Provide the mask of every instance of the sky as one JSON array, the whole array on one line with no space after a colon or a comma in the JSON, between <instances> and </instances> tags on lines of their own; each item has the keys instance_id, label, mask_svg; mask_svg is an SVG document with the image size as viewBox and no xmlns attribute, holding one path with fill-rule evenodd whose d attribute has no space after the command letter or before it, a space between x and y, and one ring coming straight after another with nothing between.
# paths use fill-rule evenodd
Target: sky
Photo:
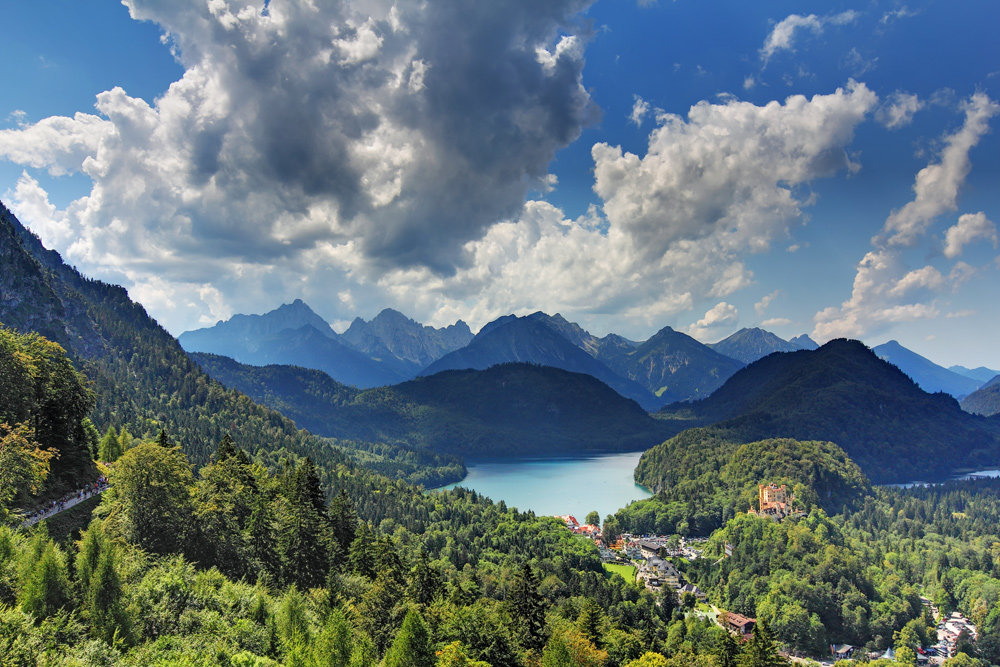
<instances>
[{"instance_id":1,"label":"sky","mask_svg":"<svg viewBox=\"0 0 1000 667\"><path fill-rule=\"evenodd\" d=\"M369 319L388 306L435 327L464 319L474 330L503 314L559 313L599 336L611 332L642 341L666 325L712 343L743 327L761 326L787 339L805 332L821 343L842 336L875 345L893 339L940 364L1000 368L1000 248L1000 48L993 34L1000 18L996 1L698 2L691 0L454 0L450 2L273 0L36 0L7 5L0 54L0 199L45 243L88 276L122 285L173 335L300 298L341 331L355 316Z\"/></svg>"}]
</instances>

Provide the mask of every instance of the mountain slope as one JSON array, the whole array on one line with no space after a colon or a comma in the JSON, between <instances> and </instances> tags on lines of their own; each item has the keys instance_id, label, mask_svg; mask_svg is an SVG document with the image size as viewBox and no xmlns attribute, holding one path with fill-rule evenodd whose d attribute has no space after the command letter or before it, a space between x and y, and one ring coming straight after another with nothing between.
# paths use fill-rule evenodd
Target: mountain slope
<instances>
[{"instance_id":1,"label":"mountain slope","mask_svg":"<svg viewBox=\"0 0 1000 667\"><path fill-rule=\"evenodd\" d=\"M741 362L721 354L690 337L669 327L665 327L648 340L634 347L619 338L599 347L597 358L618 374L630 378L661 397L675 396L680 400L692 400L709 395L742 366Z\"/></svg>"},{"instance_id":2,"label":"mountain slope","mask_svg":"<svg viewBox=\"0 0 1000 667\"><path fill-rule=\"evenodd\" d=\"M391 387L363 390L347 387L314 370L285 366L252 367L223 357L194 353L191 357L215 378L294 419L298 425L325 436L404 445L409 448L463 456L557 455L593 451L633 451L650 447L677 431L674 424L653 419L635 403L624 398L593 377L550 367L512 363L493 366L486 370L445 371Z\"/></svg>"},{"instance_id":3,"label":"mountain slope","mask_svg":"<svg viewBox=\"0 0 1000 667\"><path fill-rule=\"evenodd\" d=\"M963 410L970 413L985 416L991 416L1000 414L1000 374L998 374L979 389L965 397L960 404Z\"/></svg>"},{"instance_id":4,"label":"mountain slope","mask_svg":"<svg viewBox=\"0 0 1000 667\"><path fill-rule=\"evenodd\" d=\"M772 333L759 328L744 328L719 342L707 346L719 353L747 364L775 352L788 352L802 348L782 339Z\"/></svg>"},{"instance_id":5,"label":"mountain slope","mask_svg":"<svg viewBox=\"0 0 1000 667\"><path fill-rule=\"evenodd\" d=\"M299 365L324 371L339 381L361 387L371 387L403 381L412 375L407 366L396 363L384 364L355 349L341 340L325 321L299 299L262 315L234 315L230 320L218 323L212 327L184 333L178 339L186 351L219 354L253 365L282 364Z\"/></svg>"},{"instance_id":6,"label":"mountain slope","mask_svg":"<svg viewBox=\"0 0 1000 667\"><path fill-rule=\"evenodd\" d=\"M348 462L344 452L321 439L299 432L291 421L210 379L189 359L175 339L146 314L142 307L131 301L123 288L84 278L64 263L57 252L47 250L6 208L0 204L0 321L21 332L36 331L64 345L72 362L92 381L97 403L91 417L99 428L127 426L135 434L154 436L162 427L172 440L179 442L195 464L205 464L225 433L230 433L239 445L250 451L287 451L310 456L319 464L336 465Z\"/></svg>"},{"instance_id":7,"label":"mountain slope","mask_svg":"<svg viewBox=\"0 0 1000 667\"><path fill-rule=\"evenodd\" d=\"M913 379L921 388L930 393L942 391L959 399L975 391L983 383L950 371L911 351L894 340L872 348L876 355L893 364Z\"/></svg>"},{"instance_id":8,"label":"mountain slope","mask_svg":"<svg viewBox=\"0 0 1000 667\"><path fill-rule=\"evenodd\" d=\"M840 340L831 341L815 351L800 351L766 357L737 372L709 398L693 403L668 406L660 416L686 421L691 426L715 424L743 443L772 437L830 441L844 449L874 483L945 478L953 468L995 465L1000 459L1000 423L964 413L954 399L945 394L927 394L899 369L884 361L858 341Z\"/></svg>"},{"instance_id":9,"label":"mountain slope","mask_svg":"<svg viewBox=\"0 0 1000 667\"><path fill-rule=\"evenodd\" d=\"M957 374L979 381L983 387L983 383L987 383L994 379L1000 374L1000 370L994 370L981 366L975 369L971 369L958 365L948 367L948 370Z\"/></svg>"},{"instance_id":10,"label":"mountain slope","mask_svg":"<svg viewBox=\"0 0 1000 667\"><path fill-rule=\"evenodd\" d=\"M460 320L452 325L439 329L423 325L392 309L385 309L369 322L357 317L340 337L356 349L376 360L396 368L409 379L413 377L423 368L448 353L467 345L474 338L466 323Z\"/></svg>"},{"instance_id":11,"label":"mountain slope","mask_svg":"<svg viewBox=\"0 0 1000 667\"><path fill-rule=\"evenodd\" d=\"M637 383L619 375L575 345L541 319L531 316L520 318L509 315L501 325L485 326L468 345L445 356L430 365L421 372L420 376L429 376L444 370L476 369L483 370L497 364L512 362L524 362L553 367L576 373L585 373L603 382L623 396L634 400L647 410L655 410L664 404L665 400L659 400Z\"/></svg>"}]
</instances>

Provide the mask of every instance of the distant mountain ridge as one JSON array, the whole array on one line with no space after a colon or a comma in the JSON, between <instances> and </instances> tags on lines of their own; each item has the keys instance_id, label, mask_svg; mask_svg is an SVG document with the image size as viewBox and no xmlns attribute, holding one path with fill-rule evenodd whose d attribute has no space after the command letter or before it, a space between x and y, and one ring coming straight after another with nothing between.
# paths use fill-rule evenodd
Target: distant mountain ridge
<instances>
[{"instance_id":1,"label":"distant mountain ridge","mask_svg":"<svg viewBox=\"0 0 1000 667\"><path fill-rule=\"evenodd\" d=\"M680 420L690 426L713 426L727 431L727 437L747 443L772 437L836 442L875 483L943 479L955 468L992 466L1000 462L1000 420L990 420L963 412L955 399L945 394L928 394L897 367L879 358L861 342L839 339L830 342L814 351L803 350L765 357L737 372L711 396L695 403L670 405L659 414L663 418Z\"/></svg>"},{"instance_id":2,"label":"distant mountain ridge","mask_svg":"<svg viewBox=\"0 0 1000 667\"><path fill-rule=\"evenodd\" d=\"M876 355L898 367L915 381L921 388L930 393L942 391L960 399L975 391L983 383L953 372L938 365L892 340L871 349Z\"/></svg>"},{"instance_id":3,"label":"distant mountain ridge","mask_svg":"<svg viewBox=\"0 0 1000 667\"><path fill-rule=\"evenodd\" d=\"M994 370L981 366L974 369L970 369L960 365L949 366L947 370L964 376L979 381L980 383L987 383L996 378L1000 374L1000 370ZM984 384L980 386L985 386Z\"/></svg>"},{"instance_id":4,"label":"distant mountain ridge","mask_svg":"<svg viewBox=\"0 0 1000 667\"><path fill-rule=\"evenodd\" d=\"M642 408L589 375L564 371L558 368L518 363L497 364L485 370L448 370L390 387L361 390L341 384L319 371L287 366L254 367L215 355L192 353L191 357L213 377L293 419L299 426L324 436L404 445L408 448L458 456L502 457L507 456L573 454L582 452L637 451L653 446L676 432L676 425L650 417Z\"/></svg>"},{"instance_id":5,"label":"distant mountain ridge","mask_svg":"<svg viewBox=\"0 0 1000 667\"><path fill-rule=\"evenodd\" d=\"M467 344L473 337L468 325L460 320L451 326L438 329L423 325L390 308L386 308L369 322L357 317L343 334L338 335L329 324L300 299L260 315L236 315L211 327L183 333L178 339L185 350L226 356L245 364L264 366L271 364L285 364L321 370L339 382L363 388L395 384L413 379L422 368L451 351Z\"/></svg>"},{"instance_id":6,"label":"distant mountain ridge","mask_svg":"<svg viewBox=\"0 0 1000 667\"><path fill-rule=\"evenodd\" d=\"M799 349L812 350L818 349L819 345L806 334L801 334L790 339L788 342L795 346Z\"/></svg>"},{"instance_id":7,"label":"distant mountain ridge","mask_svg":"<svg viewBox=\"0 0 1000 667\"><path fill-rule=\"evenodd\" d=\"M357 317L340 338L375 360L391 364L396 360L399 370L409 379L416 376L419 371L443 356L468 344L474 337L467 324L461 320L450 326L438 329L421 324L392 309L385 309L369 322Z\"/></svg>"},{"instance_id":8,"label":"distant mountain ridge","mask_svg":"<svg viewBox=\"0 0 1000 667\"><path fill-rule=\"evenodd\" d=\"M498 324L486 325L467 346L452 352L431 364L421 372L421 376L433 375L445 370L462 370L467 369L484 370L494 365L512 362L523 362L543 365L592 376L612 388L624 397L633 399L646 410L656 410L668 401L657 398L636 382L616 374L612 370L566 338L560 330L550 324L544 313L525 317L507 316Z\"/></svg>"},{"instance_id":9,"label":"distant mountain ridge","mask_svg":"<svg viewBox=\"0 0 1000 667\"><path fill-rule=\"evenodd\" d=\"M689 336L666 326L645 342L635 345L619 337L599 347L598 358L616 372L638 382L659 397L676 396L681 400L694 400L708 396L745 364L740 361L719 353Z\"/></svg>"},{"instance_id":10,"label":"distant mountain ridge","mask_svg":"<svg viewBox=\"0 0 1000 667\"><path fill-rule=\"evenodd\" d=\"M802 349L797 345L784 340L772 333L756 327L754 328L744 328L724 339L708 346L717 352L746 364L751 363L774 352L788 352Z\"/></svg>"},{"instance_id":11,"label":"distant mountain ridge","mask_svg":"<svg viewBox=\"0 0 1000 667\"><path fill-rule=\"evenodd\" d=\"M291 304L286 304L262 315L236 315L211 327L183 333L177 339L187 352L203 352L231 357L240 362L259 366L276 363L295 365L322 370L343 383L361 387L369 387L397 383L407 379L407 373L401 369L375 360L344 342L323 319L298 298Z\"/></svg>"}]
</instances>

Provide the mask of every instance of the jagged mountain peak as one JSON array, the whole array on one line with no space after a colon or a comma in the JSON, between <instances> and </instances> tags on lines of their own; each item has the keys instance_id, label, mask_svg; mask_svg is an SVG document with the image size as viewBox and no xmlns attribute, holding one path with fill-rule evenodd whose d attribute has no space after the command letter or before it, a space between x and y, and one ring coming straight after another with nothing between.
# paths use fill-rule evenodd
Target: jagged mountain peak
<instances>
[{"instance_id":1,"label":"jagged mountain peak","mask_svg":"<svg viewBox=\"0 0 1000 667\"><path fill-rule=\"evenodd\" d=\"M751 363L763 357L776 352L789 352L800 348L770 332L758 327L743 328L726 338L708 346L714 350L744 363Z\"/></svg>"}]
</instances>

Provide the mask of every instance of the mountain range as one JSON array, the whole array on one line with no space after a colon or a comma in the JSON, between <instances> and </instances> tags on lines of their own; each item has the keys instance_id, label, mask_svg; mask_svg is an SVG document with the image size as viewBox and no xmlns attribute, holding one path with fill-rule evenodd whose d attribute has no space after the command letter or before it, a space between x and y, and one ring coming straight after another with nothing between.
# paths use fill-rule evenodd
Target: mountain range
<instances>
[{"instance_id":1,"label":"mountain range","mask_svg":"<svg viewBox=\"0 0 1000 667\"><path fill-rule=\"evenodd\" d=\"M643 450L676 433L676 425L652 418L646 411L591 376L547 366L508 362L482 370L448 370L389 387L361 390L338 383L320 371L290 366L251 367L217 355L193 353L192 358L214 378L295 420L298 425L320 435L357 441L394 443L407 448L461 456L496 457L526 455L566 455L575 453Z\"/></svg>"},{"instance_id":2,"label":"mountain range","mask_svg":"<svg viewBox=\"0 0 1000 667\"><path fill-rule=\"evenodd\" d=\"M751 363L774 352L788 352L802 349L799 345L782 339L772 333L759 328L743 328L725 339L708 346L717 352L747 364Z\"/></svg>"},{"instance_id":3,"label":"mountain range","mask_svg":"<svg viewBox=\"0 0 1000 667\"><path fill-rule=\"evenodd\" d=\"M928 394L897 367L881 359L860 341L834 340L813 351L805 350L767 356L736 372L722 387L704 400L669 406L657 415L663 418L679 420L689 426L711 425L725 432L725 438L747 443L770 438L831 441L842 447L874 483L943 479L955 468L995 465L1000 458L1000 419L988 419L962 411L955 399L944 393Z\"/></svg>"},{"instance_id":4,"label":"mountain range","mask_svg":"<svg viewBox=\"0 0 1000 667\"><path fill-rule=\"evenodd\" d=\"M960 399L975 391L981 386L982 382L959 374L938 365L892 340L876 347L872 348L873 352L882 359L896 366L917 383L921 388L929 393L944 392Z\"/></svg>"}]
</instances>

